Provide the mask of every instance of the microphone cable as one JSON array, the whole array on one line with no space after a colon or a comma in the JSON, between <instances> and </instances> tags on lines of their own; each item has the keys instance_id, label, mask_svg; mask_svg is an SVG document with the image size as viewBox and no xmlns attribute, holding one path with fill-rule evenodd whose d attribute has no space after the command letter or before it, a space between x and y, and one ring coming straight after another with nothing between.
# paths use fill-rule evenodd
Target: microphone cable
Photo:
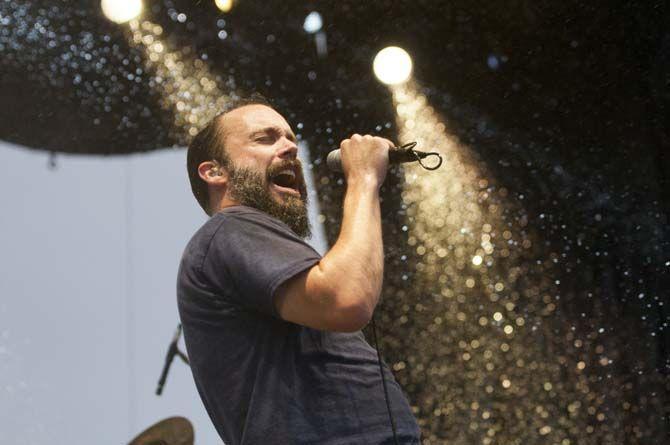
<instances>
[{"instance_id":1,"label":"microphone cable","mask_svg":"<svg viewBox=\"0 0 670 445\"><path fill-rule=\"evenodd\" d=\"M414 148L417 144L417 142L410 142L401 146L390 148L388 154L390 163L393 164L416 161L426 170L432 171L437 169L442 165L443 159L439 152L425 152L414 150ZM437 157L437 162L435 165L431 166L426 165L422 160L428 157Z\"/></svg>"},{"instance_id":2,"label":"microphone cable","mask_svg":"<svg viewBox=\"0 0 670 445\"><path fill-rule=\"evenodd\" d=\"M396 425L393 417L389 399L388 395L388 391L385 378L384 377L382 361L381 357L380 348L378 344L377 337L375 321L374 312L372 313L371 323L374 343L376 348L379 367L380 372L380 376L382 380L383 389L391 426L393 434L394 444L399 445L397 438Z\"/></svg>"},{"instance_id":3,"label":"microphone cable","mask_svg":"<svg viewBox=\"0 0 670 445\"><path fill-rule=\"evenodd\" d=\"M395 147L389 150L389 159L391 163L397 163L414 161L418 161L422 168L430 171L438 169L441 165L443 160L441 155L437 152L420 152L413 149L418 142L410 142L399 147ZM374 343L376 348L380 374L382 381L383 389L391 426L393 434L394 444L399 445L397 437L396 427L392 412L388 395L388 391L386 381L384 377L380 348L378 344L377 337L374 313L373 311L371 322ZM437 164L432 166L425 165L421 160L430 156L437 157Z\"/></svg>"}]
</instances>

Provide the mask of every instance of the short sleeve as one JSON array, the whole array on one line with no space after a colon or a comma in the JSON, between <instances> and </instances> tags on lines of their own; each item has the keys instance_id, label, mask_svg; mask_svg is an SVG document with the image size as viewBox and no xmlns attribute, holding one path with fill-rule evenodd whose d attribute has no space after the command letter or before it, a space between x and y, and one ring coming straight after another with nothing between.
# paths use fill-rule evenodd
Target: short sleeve
<instances>
[{"instance_id":1,"label":"short sleeve","mask_svg":"<svg viewBox=\"0 0 670 445\"><path fill-rule=\"evenodd\" d=\"M220 219L219 224L211 239L202 267L202 272L217 293L249 309L256 310L279 319L273 300L274 292L283 282L317 263L321 257L312 247L299 237L283 223L256 209L244 208L245 210L218 213L215 217Z\"/></svg>"}]
</instances>

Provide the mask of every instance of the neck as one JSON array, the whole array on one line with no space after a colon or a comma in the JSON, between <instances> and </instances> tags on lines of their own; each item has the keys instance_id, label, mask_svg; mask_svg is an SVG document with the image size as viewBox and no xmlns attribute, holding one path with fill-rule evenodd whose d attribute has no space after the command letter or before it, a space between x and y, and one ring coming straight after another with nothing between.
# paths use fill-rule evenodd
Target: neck
<instances>
[{"instance_id":1,"label":"neck","mask_svg":"<svg viewBox=\"0 0 670 445\"><path fill-rule=\"evenodd\" d=\"M232 198L226 193L222 195L217 196L211 200L212 204L210 208L212 209L212 214L219 212L225 208L237 205L240 205L240 203Z\"/></svg>"}]
</instances>

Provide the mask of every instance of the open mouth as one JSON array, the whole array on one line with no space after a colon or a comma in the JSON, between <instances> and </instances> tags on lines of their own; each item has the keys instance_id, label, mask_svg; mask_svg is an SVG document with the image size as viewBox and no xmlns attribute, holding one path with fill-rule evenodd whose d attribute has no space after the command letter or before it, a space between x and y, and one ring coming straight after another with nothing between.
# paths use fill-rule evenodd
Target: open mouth
<instances>
[{"instance_id":1,"label":"open mouth","mask_svg":"<svg viewBox=\"0 0 670 445\"><path fill-rule=\"evenodd\" d=\"M294 170L289 168L286 168L272 175L271 182L275 189L280 192L287 193L300 197L301 195L298 186L298 178Z\"/></svg>"}]
</instances>

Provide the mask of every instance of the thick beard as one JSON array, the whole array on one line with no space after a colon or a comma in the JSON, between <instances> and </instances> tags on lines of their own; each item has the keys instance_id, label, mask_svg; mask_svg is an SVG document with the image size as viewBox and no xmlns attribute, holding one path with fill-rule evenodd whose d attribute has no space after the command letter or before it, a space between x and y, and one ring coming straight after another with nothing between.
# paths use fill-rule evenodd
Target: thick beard
<instances>
[{"instance_id":1,"label":"thick beard","mask_svg":"<svg viewBox=\"0 0 670 445\"><path fill-rule=\"evenodd\" d=\"M278 202L272 195L269 189L270 180L258 173L247 168L237 168L231 165L227 168L230 175L230 194L233 199L243 205L255 208L264 212L288 225L297 235L303 238L311 237L311 228L307 213L308 201L306 187L303 181L299 186L301 198L288 195L283 196L284 203ZM282 164L281 168L286 168Z\"/></svg>"}]
</instances>

